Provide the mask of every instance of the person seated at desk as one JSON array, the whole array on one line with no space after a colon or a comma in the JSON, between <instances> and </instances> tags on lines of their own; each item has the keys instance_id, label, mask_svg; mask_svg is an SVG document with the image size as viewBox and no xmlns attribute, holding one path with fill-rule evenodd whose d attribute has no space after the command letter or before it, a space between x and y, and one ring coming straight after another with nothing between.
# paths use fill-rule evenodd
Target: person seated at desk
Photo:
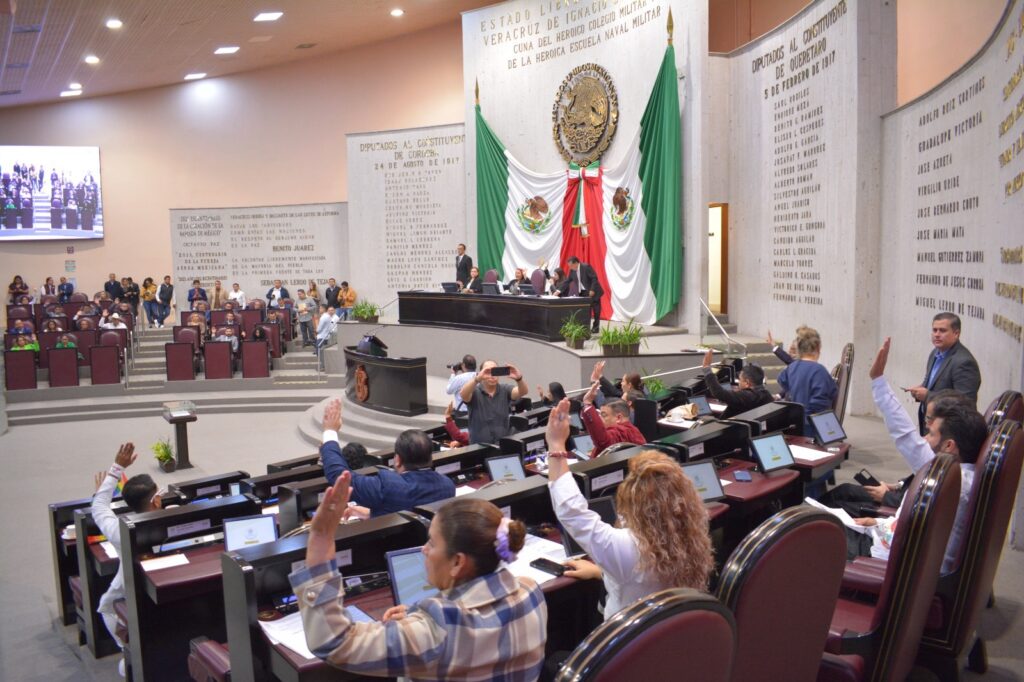
<instances>
[{"instance_id":1,"label":"person seated at desk","mask_svg":"<svg viewBox=\"0 0 1024 682\"><path fill-rule=\"evenodd\" d=\"M234 328L230 326L219 328L218 335L212 340L222 342L226 342L231 344L232 355L237 354L239 347L239 339L234 333Z\"/></svg>"},{"instance_id":2,"label":"person seated at desk","mask_svg":"<svg viewBox=\"0 0 1024 682\"><path fill-rule=\"evenodd\" d=\"M591 511L569 470L567 444L570 432L568 400L563 400L550 414L547 428L549 489L554 510L559 522L592 560L570 560L565 575L582 579L602 577L608 594L604 610L606 620L630 603L662 589L684 587L705 591L714 563L707 511L694 485L674 460L658 451L646 451L629 460L629 472L616 491L615 510L620 520L615 527L603 522L598 513Z\"/></svg>"},{"instance_id":3,"label":"person seated at desk","mask_svg":"<svg viewBox=\"0 0 1024 682\"><path fill-rule=\"evenodd\" d=\"M30 326L26 323L24 319L18 318L13 321L13 326L10 328L9 333L15 335L30 335L34 333Z\"/></svg>"},{"instance_id":4,"label":"person seated at desk","mask_svg":"<svg viewBox=\"0 0 1024 682\"><path fill-rule=\"evenodd\" d=\"M48 319L44 324L42 331L47 332L61 332L65 330L58 324L57 320L53 319Z\"/></svg>"},{"instance_id":5,"label":"person seated at desk","mask_svg":"<svg viewBox=\"0 0 1024 682\"><path fill-rule=\"evenodd\" d=\"M529 389L518 369L510 364L508 376L516 382L515 388L499 383L499 378L492 375L492 370L499 366L495 360L486 360L483 364L480 372L466 382L460 391L460 395L468 408L469 432L472 443L498 443L500 439L511 432L510 417L512 403L528 395Z\"/></svg>"},{"instance_id":6,"label":"person seated at desk","mask_svg":"<svg viewBox=\"0 0 1024 682\"><path fill-rule=\"evenodd\" d=\"M65 334L60 337L54 347L59 349L64 348L77 348L76 343L72 340L70 336ZM83 360L84 358L83 354L79 351L77 354L79 360Z\"/></svg>"},{"instance_id":7,"label":"person seated at desk","mask_svg":"<svg viewBox=\"0 0 1024 682\"><path fill-rule=\"evenodd\" d=\"M186 326L195 327L199 328L200 338L200 346L202 341L206 339L208 334L208 329L206 321L201 312L192 312L189 316Z\"/></svg>"},{"instance_id":8,"label":"person seated at desk","mask_svg":"<svg viewBox=\"0 0 1024 682\"><path fill-rule=\"evenodd\" d=\"M725 404L726 408L720 416L722 420L773 401L773 397L764 386L764 370L758 366L751 364L745 364L740 373L737 389L733 390L722 386L712 369L713 351L708 350L705 354L702 366L705 383L708 393L717 400Z\"/></svg>"},{"instance_id":9,"label":"person seated at desk","mask_svg":"<svg viewBox=\"0 0 1024 682\"><path fill-rule=\"evenodd\" d=\"M125 471L137 459L133 443L129 442L121 445L109 470L96 475L97 488L91 504L91 515L100 531L114 547L120 549L120 529L118 517L111 509L113 494ZM148 474L139 474L128 479L122 490L122 498L132 511L139 513L161 509L161 501L156 484ZM123 649L124 645L116 633L117 617L114 610L114 602L125 598L124 581L124 567L122 563L107 590L100 599L97 609L116 644ZM124 662L119 663L119 673L124 676Z\"/></svg>"},{"instance_id":10,"label":"person seated at desk","mask_svg":"<svg viewBox=\"0 0 1024 682\"><path fill-rule=\"evenodd\" d=\"M790 342L788 350L783 350L781 342L777 344L770 330L768 330L766 339L774 355L787 366L795 361L793 356L797 355L797 342L796 338ZM802 325L796 329L797 339L801 336L805 330L812 329L804 325Z\"/></svg>"},{"instance_id":11,"label":"person seated at desk","mask_svg":"<svg viewBox=\"0 0 1024 682\"><path fill-rule=\"evenodd\" d=\"M933 407L933 416L928 425L928 433L922 437L885 378L884 373L890 347L890 339L886 338L869 370L873 397L897 449L913 472L917 472L930 463L937 453L948 453L956 456L960 463L961 477L959 504L947 544L940 573L948 574L956 564L968 522L969 501L974 478L976 460L988 436L988 429L984 418L972 406L952 401ZM896 522L902 510L897 510L895 516L883 518L855 517L854 521L860 526L871 527L869 533L859 533L847 528L848 560L862 555L887 560Z\"/></svg>"},{"instance_id":12,"label":"person seated at desk","mask_svg":"<svg viewBox=\"0 0 1024 682\"><path fill-rule=\"evenodd\" d=\"M16 337L11 349L13 351L33 351L38 353L40 349L37 341L34 335L28 334L24 334Z\"/></svg>"},{"instance_id":13,"label":"person seated at desk","mask_svg":"<svg viewBox=\"0 0 1024 682\"><path fill-rule=\"evenodd\" d=\"M482 293L482 282L479 276L479 269L475 266L470 269L470 279L462 288L461 293Z\"/></svg>"},{"instance_id":14,"label":"person seated at desk","mask_svg":"<svg viewBox=\"0 0 1024 682\"><path fill-rule=\"evenodd\" d=\"M594 382L582 399L583 405L581 416L587 432L591 437L594 447L590 456L596 456L609 446L616 443L628 443L642 445L648 441L635 425L630 422L630 406L622 399L613 399L607 402L598 409L593 404L600 387L600 382Z\"/></svg>"},{"instance_id":15,"label":"person seated at desk","mask_svg":"<svg viewBox=\"0 0 1024 682\"><path fill-rule=\"evenodd\" d=\"M600 382L601 394L607 398L624 398L629 391L639 392L642 397L646 395L644 384L640 374L635 372L629 373L625 373L617 385L613 383L603 376L603 372L606 362L603 360L596 362L592 371L591 380L592 383L596 381Z\"/></svg>"},{"instance_id":16,"label":"person seated at desk","mask_svg":"<svg viewBox=\"0 0 1024 682\"><path fill-rule=\"evenodd\" d=\"M548 290L549 295L561 297L565 297L569 295L570 281L561 267L556 267L551 274L545 269L544 274L549 283Z\"/></svg>"},{"instance_id":17,"label":"person seated at desk","mask_svg":"<svg viewBox=\"0 0 1024 682\"><path fill-rule=\"evenodd\" d=\"M58 304L49 307L44 316L48 318L53 318L66 317L66 312L62 305Z\"/></svg>"},{"instance_id":18,"label":"person seated at desk","mask_svg":"<svg viewBox=\"0 0 1024 682\"><path fill-rule=\"evenodd\" d=\"M506 290L515 295L519 295L519 287L524 284L530 284L530 280L526 276L525 270L522 268L516 268L513 276L506 285Z\"/></svg>"},{"instance_id":19,"label":"person seated at desk","mask_svg":"<svg viewBox=\"0 0 1024 682\"><path fill-rule=\"evenodd\" d=\"M455 495L455 485L448 477L432 470L432 442L423 431L410 429L400 433L395 442L394 471L383 468L375 475L353 474L351 481L353 489L352 498L360 506L349 513L359 517L379 516L398 511L409 510L417 506L450 498ZM323 419L323 434L320 452L326 480L333 485L344 472L350 471L349 464L343 456L338 437L342 424L341 399L335 399L326 406Z\"/></svg>"},{"instance_id":20,"label":"person seated at desk","mask_svg":"<svg viewBox=\"0 0 1024 682\"><path fill-rule=\"evenodd\" d=\"M102 329L128 329L127 325L123 322L120 315L116 312L110 313L105 309L101 318L100 327Z\"/></svg>"},{"instance_id":21,"label":"person seated at desk","mask_svg":"<svg viewBox=\"0 0 1024 682\"><path fill-rule=\"evenodd\" d=\"M810 421L810 415L831 409L838 391L838 386L826 368L819 361L821 346L821 340L817 330L803 326L797 339L797 347L799 358L787 366L777 378L786 400L803 405L805 412L804 435L813 437L816 432Z\"/></svg>"},{"instance_id":22,"label":"person seated at desk","mask_svg":"<svg viewBox=\"0 0 1024 682\"><path fill-rule=\"evenodd\" d=\"M449 447L455 448L464 447L470 443L469 431L460 430L453 419L454 403L449 401L444 414L445 420L444 425L446 432L450 439Z\"/></svg>"},{"instance_id":23,"label":"person seated at desk","mask_svg":"<svg viewBox=\"0 0 1024 682\"><path fill-rule=\"evenodd\" d=\"M524 545L526 527L520 522L503 518L499 509L487 501L465 498L455 499L441 507L430 524L428 540L423 549L428 584L441 590L440 596L425 599L410 607L396 606L385 612L381 622L355 623L343 603L344 587L335 549L335 532L349 501L350 472L345 472L325 493L311 524L304 567L288 575L298 602L308 648L327 663L360 674L428 680L537 680L542 669L547 631L547 609L543 593L534 580L515 577L502 562L511 563Z\"/></svg>"},{"instance_id":24,"label":"person seated at desk","mask_svg":"<svg viewBox=\"0 0 1024 682\"><path fill-rule=\"evenodd\" d=\"M187 299L191 310L197 310L197 304L201 301L208 301L207 293L205 289L201 287L200 280L196 279L192 281L192 286L187 295Z\"/></svg>"}]
</instances>

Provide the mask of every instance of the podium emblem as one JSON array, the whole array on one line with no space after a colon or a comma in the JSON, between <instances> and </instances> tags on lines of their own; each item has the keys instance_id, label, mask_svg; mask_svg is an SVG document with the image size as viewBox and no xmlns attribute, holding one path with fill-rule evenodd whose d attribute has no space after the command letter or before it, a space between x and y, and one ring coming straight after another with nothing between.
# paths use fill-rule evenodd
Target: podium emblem
<instances>
[{"instance_id":1,"label":"podium emblem","mask_svg":"<svg viewBox=\"0 0 1024 682\"><path fill-rule=\"evenodd\" d=\"M370 390L367 372L364 365L357 365L355 372L355 379L356 383L355 390L357 399L361 402L366 402L369 398L370 394Z\"/></svg>"}]
</instances>

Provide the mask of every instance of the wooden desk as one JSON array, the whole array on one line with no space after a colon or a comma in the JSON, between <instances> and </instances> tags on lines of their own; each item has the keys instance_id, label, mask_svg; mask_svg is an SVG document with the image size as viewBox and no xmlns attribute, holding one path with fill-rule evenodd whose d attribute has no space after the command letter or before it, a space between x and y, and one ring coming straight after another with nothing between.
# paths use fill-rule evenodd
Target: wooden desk
<instances>
[{"instance_id":1,"label":"wooden desk","mask_svg":"<svg viewBox=\"0 0 1024 682\"><path fill-rule=\"evenodd\" d=\"M718 471L719 478L730 483L723 487L730 510L729 521L725 526L725 535L723 544L724 556L728 556L738 543L759 524L777 511L787 507L798 505L802 500L802 486L799 480L800 473L793 469L785 469L765 474L753 470L755 465L751 462L740 460L724 460L725 466ZM752 480L748 482L736 481L734 473L740 469L749 471Z\"/></svg>"},{"instance_id":2,"label":"wooden desk","mask_svg":"<svg viewBox=\"0 0 1024 682\"><path fill-rule=\"evenodd\" d=\"M842 443L828 448L817 445L812 437L800 436L786 436L785 440L790 445L796 445L823 452L828 452L833 455L829 458L811 462L802 460L794 453L794 459L796 463L794 467L800 474L801 481L807 483L818 480L841 466L842 462L848 455L850 447L848 443Z\"/></svg>"},{"instance_id":3,"label":"wooden desk","mask_svg":"<svg viewBox=\"0 0 1024 682\"><path fill-rule=\"evenodd\" d=\"M408 416L424 414L428 411L426 385L426 358L399 358L381 357L358 352L353 346L345 346L344 351L346 366L346 395L348 399L365 407L387 413Z\"/></svg>"},{"instance_id":4,"label":"wooden desk","mask_svg":"<svg viewBox=\"0 0 1024 682\"><path fill-rule=\"evenodd\" d=\"M450 294L442 292L399 292L399 323L462 328L513 334L517 336L546 341L562 341L560 329L564 322L575 313L578 319L587 322L591 303L587 298L547 298L524 296L467 294Z\"/></svg>"},{"instance_id":5,"label":"wooden desk","mask_svg":"<svg viewBox=\"0 0 1024 682\"><path fill-rule=\"evenodd\" d=\"M182 552L188 559L189 563L157 570L145 571L145 592L154 604L161 605L214 592L220 592L222 571L220 556L224 549L222 542ZM145 561L147 557L142 557L139 561Z\"/></svg>"}]
</instances>

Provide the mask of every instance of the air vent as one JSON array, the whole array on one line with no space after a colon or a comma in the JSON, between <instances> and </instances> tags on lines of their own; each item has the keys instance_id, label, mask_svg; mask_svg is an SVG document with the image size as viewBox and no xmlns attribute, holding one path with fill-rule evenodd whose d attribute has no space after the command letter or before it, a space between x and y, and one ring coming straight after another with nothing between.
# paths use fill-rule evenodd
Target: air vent
<instances>
[{"instance_id":1,"label":"air vent","mask_svg":"<svg viewBox=\"0 0 1024 682\"><path fill-rule=\"evenodd\" d=\"M0 96L16 95L21 94L22 90L7 90L3 91L0 91Z\"/></svg>"},{"instance_id":2,"label":"air vent","mask_svg":"<svg viewBox=\"0 0 1024 682\"><path fill-rule=\"evenodd\" d=\"M17 25L13 27L12 32L14 34L20 34L37 33L41 32L42 26L41 24L37 24L31 25L25 24L27 25Z\"/></svg>"},{"instance_id":3,"label":"air vent","mask_svg":"<svg viewBox=\"0 0 1024 682\"><path fill-rule=\"evenodd\" d=\"M25 62L11 62L6 65L6 69L25 69L29 67L29 63Z\"/></svg>"},{"instance_id":4,"label":"air vent","mask_svg":"<svg viewBox=\"0 0 1024 682\"><path fill-rule=\"evenodd\" d=\"M310 49L316 46L316 44L314 43L305 43L297 45L295 49Z\"/></svg>"}]
</instances>

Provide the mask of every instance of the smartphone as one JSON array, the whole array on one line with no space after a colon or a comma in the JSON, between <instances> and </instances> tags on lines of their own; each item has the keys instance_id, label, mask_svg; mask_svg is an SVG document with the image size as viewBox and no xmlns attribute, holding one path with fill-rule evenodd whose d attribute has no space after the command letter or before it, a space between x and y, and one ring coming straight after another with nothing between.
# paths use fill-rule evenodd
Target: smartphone
<instances>
[{"instance_id":1,"label":"smartphone","mask_svg":"<svg viewBox=\"0 0 1024 682\"><path fill-rule=\"evenodd\" d=\"M855 480L862 485L878 486L882 484L866 469L863 469L854 476Z\"/></svg>"},{"instance_id":2,"label":"smartphone","mask_svg":"<svg viewBox=\"0 0 1024 682\"><path fill-rule=\"evenodd\" d=\"M740 469L734 472L734 477L736 481L747 482L752 481L752 477L749 471Z\"/></svg>"},{"instance_id":3,"label":"smartphone","mask_svg":"<svg viewBox=\"0 0 1024 682\"><path fill-rule=\"evenodd\" d=\"M510 366L498 366L491 369L491 376L510 376Z\"/></svg>"},{"instance_id":4,"label":"smartphone","mask_svg":"<svg viewBox=\"0 0 1024 682\"><path fill-rule=\"evenodd\" d=\"M566 569L565 566L549 559L541 557L531 561L530 566L541 571L557 576L562 576Z\"/></svg>"}]
</instances>

